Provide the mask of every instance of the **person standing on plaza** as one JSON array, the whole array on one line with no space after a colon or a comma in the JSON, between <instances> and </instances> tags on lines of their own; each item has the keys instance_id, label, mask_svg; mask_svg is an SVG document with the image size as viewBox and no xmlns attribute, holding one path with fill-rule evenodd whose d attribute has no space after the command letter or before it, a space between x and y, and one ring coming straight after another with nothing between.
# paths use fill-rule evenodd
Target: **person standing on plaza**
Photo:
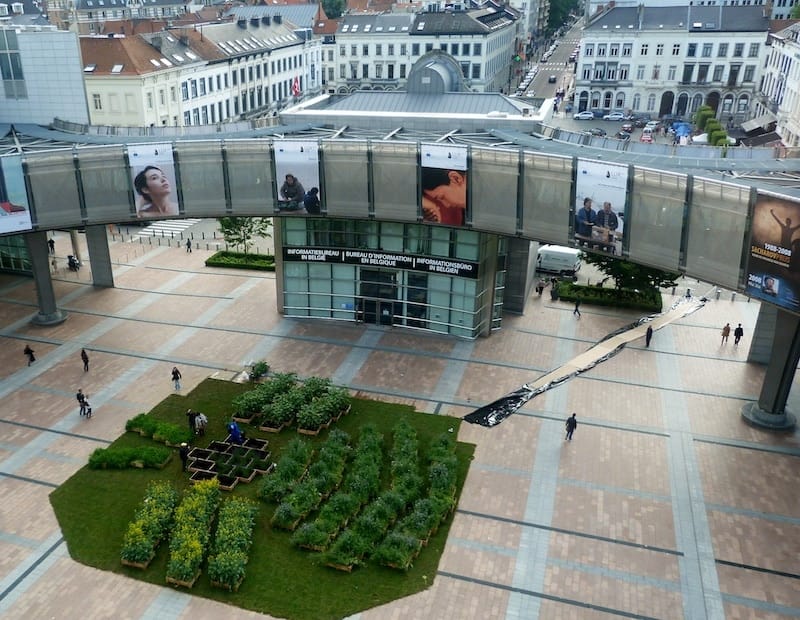
<instances>
[{"instance_id":1,"label":"person standing on plaza","mask_svg":"<svg viewBox=\"0 0 800 620\"><path fill-rule=\"evenodd\" d=\"M33 362L37 361L34 354L34 350L29 346L31 345L26 345L23 352L27 357L28 359L28 364L26 365L30 366Z\"/></svg>"},{"instance_id":2,"label":"person standing on plaza","mask_svg":"<svg viewBox=\"0 0 800 620\"><path fill-rule=\"evenodd\" d=\"M182 471L186 471L187 469L189 450L188 444L186 442L180 443L179 454L182 464Z\"/></svg>"},{"instance_id":3,"label":"person standing on plaza","mask_svg":"<svg viewBox=\"0 0 800 620\"><path fill-rule=\"evenodd\" d=\"M208 423L208 419L206 415L201 412L197 412L195 419L195 434L199 436L204 436L206 427Z\"/></svg>"},{"instance_id":4,"label":"person standing on plaza","mask_svg":"<svg viewBox=\"0 0 800 620\"><path fill-rule=\"evenodd\" d=\"M85 372L88 372L89 368L89 358L87 352L82 348L80 355L81 359L83 363L83 368Z\"/></svg>"},{"instance_id":5,"label":"person standing on plaza","mask_svg":"<svg viewBox=\"0 0 800 620\"><path fill-rule=\"evenodd\" d=\"M566 421L566 433L565 440L571 441L574 432L577 426L576 412L571 415Z\"/></svg>"},{"instance_id":6,"label":"person standing on plaza","mask_svg":"<svg viewBox=\"0 0 800 620\"><path fill-rule=\"evenodd\" d=\"M580 308L581 302L581 300L578 296L575 300L574 310L573 311L573 315L577 315L578 318L582 317L581 316Z\"/></svg>"},{"instance_id":7,"label":"person standing on plaza","mask_svg":"<svg viewBox=\"0 0 800 620\"><path fill-rule=\"evenodd\" d=\"M189 239L187 238L185 246L186 246L186 252L188 253L192 253L192 246L191 239Z\"/></svg>"},{"instance_id":8,"label":"person standing on plaza","mask_svg":"<svg viewBox=\"0 0 800 620\"><path fill-rule=\"evenodd\" d=\"M48 241L49 252L51 255L55 255L55 242L53 238L49 238Z\"/></svg>"},{"instance_id":9,"label":"person standing on plaza","mask_svg":"<svg viewBox=\"0 0 800 620\"><path fill-rule=\"evenodd\" d=\"M721 345L723 345L727 343L730 333L731 329L729 323L725 323L727 324L723 327L721 334L722 338Z\"/></svg>"},{"instance_id":10,"label":"person standing on plaza","mask_svg":"<svg viewBox=\"0 0 800 620\"><path fill-rule=\"evenodd\" d=\"M76 394L76 399L79 405L79 415L82 416L86 414L87 406L87 397L83 393L81 388L79 388Z\"/></svg>"},{"instance_id":11,"label":"person standing on plaza","mask_svg":"<svg viewBox=\"0 0 800 620\"><path fill-rule=\"evenodd\" d=\"M740 323L734 331L734 345L738 346L739 343L744 334L744 332L741 323Z\"/></svg>"},{"instance_id":12,"label":"person standing on plaza","mask_svg":"<svg viewBox=\"0 0 800 620\"><path fill-rule=\"evenodd\" d=\"M188 421L188 425L190 430L194 435L196 428L196 419L198 414L191 409L187 409L186 414Z\"/></svg>"},{"instance_id":13,"label":"person standing on plaza","mask_svg":"<svg viewBox=\"0 0 800 620\"><path fill-rule=\"evenodd\" d=\"M649 348L653 333L653 331L652 326L648 326L646 332L646 347Z\"/></svg>"},{"instance_id":14,"label":"person standing on plaza","mask_svg":"<svg viewBox=\"0 0 800 620\"><path fill-rule=\"evenodd\" d=\"M171 375L175 390L178 391L181 389L181 385L180 381L182 376L176 365L175 367L174 365Z\"/></svg>"}]
</instances>

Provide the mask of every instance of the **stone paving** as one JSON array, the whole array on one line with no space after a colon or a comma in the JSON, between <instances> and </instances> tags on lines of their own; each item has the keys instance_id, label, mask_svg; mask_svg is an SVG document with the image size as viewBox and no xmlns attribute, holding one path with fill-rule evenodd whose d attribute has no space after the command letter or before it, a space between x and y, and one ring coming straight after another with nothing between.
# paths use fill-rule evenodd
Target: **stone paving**
<instances>
[{"instance_id":1,"label":"stone paving","mask_svg":"<svg viewBox=\"0 0 800 620\"><path fill-rule=\"evenodd\" d=\"M773 434L746 426L738 413L743 403L757 398L765 368L746 363L748 341L720 346L719 330L725 322L740 323L752 334L759 306L737 295L737 300L720 300L655 332L650 349L635 340L614 358L536 398L494 429L462 424L460 439L478 446L440 565L427 591L354 616L360 620L455 618L586 619L614 618L779 619L800 617L800 496L796 491L800 460L800 434ZM32 280L0 274L0 618L106 619L253 618L262 616L77 564L71 560L46 496L85 463L90 452L118 437L129 417L156 404L174 389L168 375L173 364L182 368L184 392L213 373L233 375L251 360L265 358L275 370L329 376L356 392L404 403L438 415L461 416L583 353L604 335L637 319L635 313L583 306L581 320L572 316L572 306L534 295L524 316L506 316L503 331L473 342L373 326L284 319L276 311L275 275L228 272L202 265L209 252L201 246L189 254L179 245L146 245L117 238L110 244L117 288L96 290L90 283L89 264L77 274L61 270L55 274L55 292L69 319L59 327L39 328L28 323L38 306ZM95 416L89 420L77 417L74 396L78 386L91 395ZM574 410L580 422L572 442L564 442L564 419ZM57 233L57 255L71 254L68 235ZM29 368L21 351L29 342L38 360ZM84 373L78 352L84 346L90 354L90 372Z\"/></svg>"}]
</instances>

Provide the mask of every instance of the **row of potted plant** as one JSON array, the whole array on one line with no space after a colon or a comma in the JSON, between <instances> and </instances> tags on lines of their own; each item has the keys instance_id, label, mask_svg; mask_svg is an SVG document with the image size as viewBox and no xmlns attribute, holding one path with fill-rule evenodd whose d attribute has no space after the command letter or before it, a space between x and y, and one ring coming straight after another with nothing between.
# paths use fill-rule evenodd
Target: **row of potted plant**
<instances>
[{"instance_id":1,"label":"row of potted plant","mask_svg":"<svg viewBox=\"0 0 800 620\"><path fill-rule=\"evenodd\" d=\"M361 430L359 439L354 449L351 463L340 488L322 506L316 519L312 522L303 524L292 537L293 544L318 551L322 551L328 548L330 542L377 492L380 485L383 437L373 425L366 425Z\"/></svg>"},{"instance_id":2,"label":"row of potted plant","mask_svg":"<svg viewBox=\"0 0 800 620\"><path fill-rule=\"evenodd\" d=\"M210 533L220 498L219 482L216 478L199 482L187 490L175 513L175 519L170 538L170 555L167 565L167 582L191 588L200 573L200 568L208 546Z\"/></svg>"},{"instance_id":3,"label":"row of potted plant","mask_svg":"<svg viewBox=\"0 0 800 620\"><path fill-rule=\"evenodd\" d=\"M154 481L148 485L143 499L136 511L134 519L129 524L124 535L121 556L123 564L140 568L146 568L154 556L156 549L169 530L178 500L178 493L169 483Z\"/></svg>"},{"instance_id":4,"label":"row of potted plant","mask_svg":"<svg viewBox=\"0 0 800 620\"><path fill-rule=\"evenodd\" d=\"M309 377L304 383L295 385L276 396L273 401L262 409L262 414L259 423L262 428L273 430L279 430L294 423L298 412L307 404L328 391L331 385L330 379L315 377Z\"/></svg>"},{"instance_id":5,"label":"row of potted plant","mask_svg":"<svg viewBox=\"0 0 800 620\"><path fill-rule=\"evenodd\" d=\"M264 479L257 493L259 498L266 501L279 502L289 493L292 488L303 476L313 455L313 447L309 442L299 438L293 438L285 447L280 458L271 474Z\"/></svg>"},{"instance_id":6,"label":"row of potted plant","mask_svg":"<svg viewBox=\"0 0 800 620\"><path fill-rule=\"evenodd\" d=\"M350 399L348 393L345 389L331 387L327 392L315 397L312 401L305 404L296 414L298 429L302 432L318 433L322 428L326 428L347 411L350 406Z\"/></svg>"},{"instance_id":7,"label":"row of potted plant","mask_svg":"<svg viewBox=\"0 0 800 620\"><path fill-rule=\"evenodd\" d=\"M419 551L450 513L455 504L455 495L457 479L457 458L455 452L455 438L450 434L443 434L435 440L429 452L429 464L428 475L429 481L428 496L414 502L412 509L384 539L371 557L376 561L385 565L403 570L408 570Z\"/></svg>"},{"instance_id":8,"label":"row of potted plant","mask_svg":"<svg viewBox=\"0 0 800 620\"><path fill-rule=\"evenodd\" d=\"M258 416L279 396L292 390L296 384L296 375L292 373L277 373L268 380L253 389L239 395L232 400L233 418L240 422L250 422L253 418Z\"/></svg>"},{"instance_id":9,"label":"row of potted plant","mask_svg":"<svg viewBox=\"0 0 800 620\"><path fill-rule=\"evenodd\" d=\"M256 503L244 498L233 497L222 504L219 513L216 533L208 563L208 572L212 585L233 591L237 591L245 576L245 569L252 540L252 536L259 507Z\"/></svg>"},{"instance_id":10,"label":"row of potted plant","mask_svg":"<svg viewBox=\"0 0 800 620\"><path fill-rule=\"evenodd\" d=\"M324 444L320 447L317 458L309 468L304 479L295 485L283 499L273 515L271 522L273 526L294 531L301 520L320 505L341 482L350 448L350 436L341 430L334 430L330 434Z\"/></svg>"},{"instance_id":11,"label":"row of potted plant","mask_svg":"<svg viewBox=\"0 0 800 620\"><path fill-rule=\"evenodd\" d=\"M158 442L162 442L172 446L178 446L182 443L192 441L194 433L188 429L185 425L178 425L166 422L156 420L144 412L127 421L125 427L128 432L138 432L141 436L149 437Z\"/></svg>"},{"instance_id":12,"label":"row of potted plant","mask_svg":"<svg viewBox=\"0 0 800 620\"><path fill-rule=\"evenodd\" d=\"M173 453L169 448L160 446L141 446L139 447L128 447L98 448L90 455L88 463L90 469L125 469L133 467L161 469L168 463Z\"/></svg>"}]
</instances>

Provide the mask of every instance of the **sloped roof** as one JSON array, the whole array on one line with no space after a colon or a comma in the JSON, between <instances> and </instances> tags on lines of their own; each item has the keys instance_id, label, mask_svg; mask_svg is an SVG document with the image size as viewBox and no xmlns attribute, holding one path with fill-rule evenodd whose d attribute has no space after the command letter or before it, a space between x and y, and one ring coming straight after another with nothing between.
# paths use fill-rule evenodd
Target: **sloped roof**
<instances>
[{"instance_id":1,"label":"sloped roof","mask_svg":"<svg viewBox=\"0 0 800 620\"><path fill-rule=\"evenodd\" d=\"M371 35L392 34L402 32L410 32L414 18L413 14L347 14L339 18L339 27L337 32L341 34L367 34Z\"/></svg>"},{"instance_id":2,"label":"sloped roof","mask_svg":"<svg viewBox=\"0 0 800 620\"><path fill-rule=\"evenodd\" d=\"M698 32L767 32L770 20L764 16L764 7L759 5L743 6L691 6L661 6L615 7L593 20L586 30L592 32L612 29L630 31L671 30Z\"/></svg>"},{"instance_id":3,"label":"sloped roof","mask_svg":"<svg viewBox=\"0 0 800 620\"><path fill-rule=\"evenodd\" d=\"M235 20L240 19L259 19L266 16L272 17L279 15L285 20L303 28L311 28L318 15L319 7L317 4L312 4L304 3L291 5L284 4L276 5L262 5L234 7L225 12L225 17L231 17Z\"/></svg>"},{"instance_id":4,"label":"sloped roof","mask_svg":"<svg viewBox=\"0 0 800 620\"><path fill-rule=\"evenodd\" d=\"M495 112L517 115L521 114L521 109L515 105L506 97L498 93L446 93L438 95L426 95L397 91L378 92L372 91L359 91L332 102L323 109L341 111L386 112L416 114L439 113L446 112L453 115L470 114L484 115Z\"/></svg>"},{"instance_id":5,"label":"sloped roof","mask_svg":"<svg viewBox=\"0 0 800 620\"><path fill-rule=\"evenodd\" d=\"M120 10L128 8L127 4L127 0L74 0L76 10L81 11L97 11L118 9ZM182 6L189 3L192 0L141 0L142 8L154 7L177 6Z\"/></svg>"},{"instance_id":6,"label":"sloped roof","mask_svg":"<svg viewBox=\"0 0 800 620\"><path fill-rule=\"evenodd\" d=\"M339 26L338 20L320 19L315 21L313 28L314 35L327 35L334 34L337 30Z\"/></svg>"},{"instance_id":7,"label":"sloped roof","mask_svg":"<svg viewBox=\"0 0 800 620\"><path fill-rule=\"evenodd\" d=\"M103 36L82 36L79 38L84 67L94 66L93 70L84 72L84 76L109 75L118 75L127 76L148 74L171 68L180 63L173 58L167 59L167 63L163 63L164 55L140 36L115 36L111 37ZM116 66L119 70L111 73Z\"/></svg>"}]
</instances>

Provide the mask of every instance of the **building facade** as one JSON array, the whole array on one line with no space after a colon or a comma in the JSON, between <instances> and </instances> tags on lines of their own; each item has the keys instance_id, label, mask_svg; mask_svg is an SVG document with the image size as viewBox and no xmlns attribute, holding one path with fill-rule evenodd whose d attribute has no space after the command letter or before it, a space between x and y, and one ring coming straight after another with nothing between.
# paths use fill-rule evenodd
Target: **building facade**
<instances>
[{"instance_id":1,"label":"building facade","mask_svg":"<svg viewBox=\"0 0 800 620\"><path fill-rule=\"evenodd\" d=\"M201 8L202 4L193 4L191 0L46 0L47 12L52 23L61 29L71 30L80 34L103 34L107 22L148 19L159 20L169 20Z\"/></svg>"},{"instance_id":2,"label":"building facade","mask_svg":"<svg viewBox=\"0 0 800 620\"><path fill-rule=\"evenodd\" d=\"M87 123L89 118L82 74L81 55L77 36L73 33L58 30L52 26L0 26L0 75L2 82L0 93L0 122L49 125L55 117L78 123Z\"/></svg>"},{"instance_id":3,"label":"building facade","mask_svg":"<svg viewBox=\"0 0 800 620\"><path fill-rule=\"evenodd\" d=\"M780 137L784 145L789 147L800 146L800 21L776 33L770 35L768 51L755 108L755 117L777 122L775 130Z\"/></svg>"},{"instance_id":4,"label":"building facade","mask_svg":"<svg viewBox=\"0 0 800 620\"><path fill-rule=\"evenodd\" d=\"M705 103L716 110L718 118L737 123L749 118L763 63L769 22L760 6L735 6L701 7L685 5L681 7L615 7L593 20L584 30L579 61L576 68L575 102L577 110L629 110L660 117L671 114L689 116Z\"/></svg>"},{"instance_id":5,"label":"building facade","mask_svg":"<svg viewBox=\"0 0 800 620\"><path fill-rule=\"evenodd\" d=\"M799 0L698 0L691 3L699 7L713 7L717 9L721 7L752 6L759 6L763 8L767 17L778 20L789 19L792 11ZM641 4L664 7L668 6L675 7L686 6L686 0L586 0L583 6L587 20L613 7L636 7Z\"/></svg>"}]
</instances>

